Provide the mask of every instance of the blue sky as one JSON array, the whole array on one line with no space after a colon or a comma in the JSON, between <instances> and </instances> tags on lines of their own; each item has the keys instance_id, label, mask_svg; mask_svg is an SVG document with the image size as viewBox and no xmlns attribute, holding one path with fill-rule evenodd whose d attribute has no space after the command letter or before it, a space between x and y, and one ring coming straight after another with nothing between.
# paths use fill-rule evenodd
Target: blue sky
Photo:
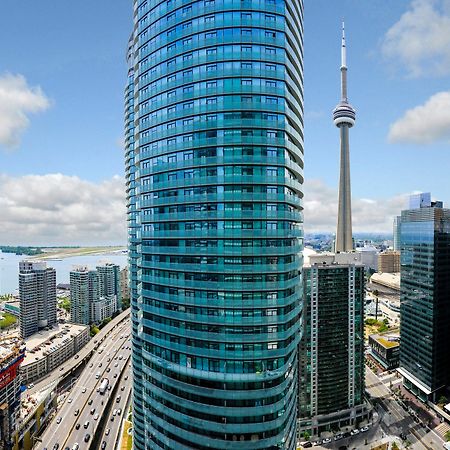
<instances>
[{"instance_id":1,"label":"blue sky","mask_svg":"<svg viewBox=\"0 0 450 450\"><path fill-rule=\"evenodd\" d=\"M4 213L0 226L1 242L42 244L125 242L122 181L124 168L120 144L123 130L123 91L126 75L125 50L132 23L132 0L46 0L22 2L3 0L0 9L0 205ZM357 123L351 133L351 151L354 227L355 231L389 231L392 217L404 204L404 195L414 191L430 191L439 199L450 201L449 167L450 111L449 77L450 73L450 0L305 0L305 227L307 231L329 231L334 228L338 177L339 137L330 114L339 99L340 20L345 17L348 43L349 99L357 111Z\"/></svg>"}]
</instances>

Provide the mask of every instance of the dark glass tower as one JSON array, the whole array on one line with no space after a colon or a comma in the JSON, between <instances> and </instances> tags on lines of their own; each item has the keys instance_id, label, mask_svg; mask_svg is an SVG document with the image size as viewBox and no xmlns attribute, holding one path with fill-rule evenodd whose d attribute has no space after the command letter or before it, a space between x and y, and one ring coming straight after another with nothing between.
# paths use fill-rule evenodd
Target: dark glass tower
<instances>
[{"instance_id":1,"label":"dark glass tower","mask_svg":"<svg viewBox=\"0 0 450 450\"><path fill-rule=\"evenodd\" d=\"M300 337L302 242L303 124L303 2L299 0L218 0L149 2L136 0L130 85L134 85L134 125L128 120L128 131L134 126L134 151L128 145L127 162L129 210L132 293L135 449L293 449L295 445L297 381L297 348Z\"/></svg>"},{"instance_id":2,"label":"dark glass tower","mask_svg":"<svg viewBox=\"0 0 450 450\"><path fill-rule=\"evenodd\" d=\"M399 371L404 377L404 385L424 401L428 399L436 401L443 387L450 383L450 355L448 348L450 337L450 209L444 209L441 202L431 202L431 194L422 194L412 197L409 210L402 211L400 239L401 251L401 299L400 312L401 318L400 367Z\"/></svg>"},{"instance_id":3,"label":"dark glass tower","mask_svg":"<svg viewBox=\"0 0 450 450\"><path fill-rule=\"evenodd\" d=\"M305 432L318 437L323 431L341 430L345 427L353 428L368 417L367 405L364 400L364 334L363 330L364 314L364 266L356 261L351 252L339 254L321 254L310 256L310 264L304 267L304 336L301 342L299 355L300 367L299 411L300 423L300 432Z\"/></svg>"}]
</instances>

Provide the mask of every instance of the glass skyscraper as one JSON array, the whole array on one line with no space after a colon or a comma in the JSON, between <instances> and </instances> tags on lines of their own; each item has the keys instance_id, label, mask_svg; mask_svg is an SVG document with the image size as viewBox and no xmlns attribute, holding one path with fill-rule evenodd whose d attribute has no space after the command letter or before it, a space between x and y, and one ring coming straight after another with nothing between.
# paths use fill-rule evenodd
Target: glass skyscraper
<instances>
[{"instance_id":1,"label":"glass skyscraper","mask_svg":"<svg viewBox=\"0 0 450 450\"><path fill-rule=\"evenodd\" d=\"M130 73L126 93L126 149L133 334L134 412L134 444L136 449L294 449L298 384L297 347L301 336L302 286L301 282L303 150L303 2L299 0L217 0L153 2L134 0L134 27L129 50Z\"/></svg>"},{"instance_id":2,"label":"glass skyscraper","mask_svg":"<svg viewBox=\"0 0 450 450\"><path fill-rule=\"evenodd\" d=\"M400 335L400 372L404 378L404 386L423 400L437 401L445 386L450 385L450 354L448 350L450 339L450 209L444 209L441 202L431 202L430 193L413 196L410 202L410 209L401 212L401 299L400 314L401 318Z\"/></svg>"}]
</instances>

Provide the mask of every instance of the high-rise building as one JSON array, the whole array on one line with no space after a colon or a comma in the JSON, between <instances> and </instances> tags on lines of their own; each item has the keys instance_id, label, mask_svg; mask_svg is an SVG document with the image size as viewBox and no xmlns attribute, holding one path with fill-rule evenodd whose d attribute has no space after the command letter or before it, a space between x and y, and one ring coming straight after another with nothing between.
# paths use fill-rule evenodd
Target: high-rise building
<instances>
[{"instance_id":1,"label":"high-rise building","mask_svg":"<svg viewBox=\"0 0 450 450\"><path fill-rule=\"evenodd\" d=\"M305 265L303 275L305 296L303 313L304 335L300 343L299 430L317 436L326 431L339 430L345 427L353 428L368 417L368 410L364 397L364 266L359 262L354 260L352 253L318 254L309 256L309 264Z\"/></svg>"},{"instance_id":2,"label":"high-rise building","mask_svg":"<svg viewBox=\"0 0 450 450\"><path fill-rule=\"evenodd\" d=\"M337 231L335 241L335 252L347 252L352 251L354 247L352 233L351 195L350 176L349 130L355 123L356 115L355 111L348 101L347 90L347 74L345 34L343 25L342 45L341 52L341 100L333 112L334 124L340 129L340 140L341 144L340 157L340 172L339 185L338 212Z\"/></svg>"},{"instance_id":3,"label":"high-rise building","mask_svg":"<svg viewBox=\"0 0 450 450\"><path fill-rule=\"evenodd\" d=\"M378 254L378 272L383 273L400 273L400 251L386 251Z\"/></svg>"},{"instance_id":4,"label":"high-rise building","mask_svg":"<svg viewBox=\"0 0 450 450\"><path fill-rule=\"evenodd\" d=\"M401 217L397 215L394 219L393 224L393 250L396 251L400 251L400 235L401 229L400 231L401 221Z\"/></svg>"},{"instance_id":5,"label":"high-rise building","mask_svg":"<svg viewBox=\"0 0 450 450\"><path fill-rule=\"evenodd\" d=\"M91 321L90 315L91 303L95 301L99 298L99 286L97 272L90 270L86 267L78 267L70 272L70 295L71 301L70 312L71 322L81 324L89 324Z\"/></svg>"},{"instance_id":6,"label":"high-rise building","mask_svg":"<svg viewBox=\"0 0 450 450\"><path fill-rule=\"evenodd\" d=\"M47 268L46 262L21 261L19 264L19 283L20 315L19 320L21 337L25 338L36 332L41 328L50 327L57 323L56 279L56 271L52 268Z\"/></svg>"},{"instance_id":7,"label":"high-rise building","mask_svg":"<svg viewBox=\"0 0 450 450\"><path fill-rule=\"evenodd\" d=\"M182 4L171 0L155 6L148 1L134 0L133 48L128 55L131 64L126 92L126 152L133 332L134 445L136 449L294 449L295 441L298 371L297 350L300 337L302 244L303 121L303 0L275 0L227 2L220 0L204 0ZM134 89L134 142L129 138L133 128L130 117L132 85Z\"/></svg>"},{"instance_id":8,"label":"high-rise building","mask_svg":"<svg viewBox=\"0 0 450 450\"><path fill-rule=\"evenodd\" d=\"M80 267L70 272L71 306L71 321L80 324L98 323L107 318L112 316L121 306L120 271L120 267L116 264L106 263L96 267L96 270L90 270L86 267Z\"/></svg>"},{"instance_id":9,"label":"high-rise building","mask_svg":"<svg viewBox=\"0 0 450 450\"><path fill-rule=\"evenodd\" d=\"M122 306L121 300L122 296L120 282L121 275L120 274L120 266L112 263L106 263L97 266L96 269L98 276L98 281L99 297L109 297L114 296L116 300L115 310L120 310Z\"/></svg>"},{"instance_id":10,"label":"high-rise building","mask_svg":"<svg viewBox=\"0 0 450 450\"><path fill-rule=\"evenodd\" d=\"M444 209L441 202L432 202L430 194L415 196L410 203L410 209L401 212L401 295L400 315L401 319L400 334L400 372L404 378L404 386L424 401L430 399L435 401L444 387L450 385L450 354L447 349L450 338L450 220L450 209Z\"/></svg>"}]
</instances>

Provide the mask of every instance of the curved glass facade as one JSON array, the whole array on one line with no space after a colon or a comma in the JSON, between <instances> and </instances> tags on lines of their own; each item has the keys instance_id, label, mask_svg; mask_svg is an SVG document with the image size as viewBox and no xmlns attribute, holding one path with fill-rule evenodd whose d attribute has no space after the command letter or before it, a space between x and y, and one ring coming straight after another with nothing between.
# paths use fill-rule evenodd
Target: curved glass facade
<instances>
[{"instance_id":1,"label":"curved glass facade","mask_svg":"<svg viewBox=\"0 0 450 450\"><path fill-rule=\"evenodd\" d=\"M258 0L134 1L135 23L132 51L132 84L134 92L133 157L128 159L130 254L132 293L134 396L134 444L136 449L295 449L297 380L297 348L301 334L302 292L301 282L303 150L303 80L302 67L303 1Z\"/></svg>"}]
</instances>

